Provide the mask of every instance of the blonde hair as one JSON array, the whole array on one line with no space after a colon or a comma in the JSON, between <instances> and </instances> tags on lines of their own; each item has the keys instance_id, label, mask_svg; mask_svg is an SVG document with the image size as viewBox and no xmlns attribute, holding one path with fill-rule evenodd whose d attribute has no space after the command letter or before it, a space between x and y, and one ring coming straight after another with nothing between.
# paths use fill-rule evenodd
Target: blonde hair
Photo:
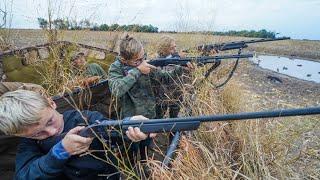
<instances>
[{"instance_id":1,"label":"blonde hair","mask_svg":"<svg viewBox=\"0 0 320 180\"><path fill-rule=\"evenodd\" d=\"M165 57L171 54L170 53L171 44L176 41L170 36L162 36L160 39L160 40L157 46L157 52L160 57Z\"/></svg>"},{"instance_id":2,"label":"blonde hair","mask_svg":"<svg viewBox=\"0 0 320 180\"><path fill-rule=\"evenodd\" d=\"M0 131L7 135L13 135L21 132L26 126L35 124L39 123L40 119L41 119L40 115L40 111L48 107L51 107L48 99L42 96L36 92L25 90L15 90L17 91L8 92L4 94L0 97Z\"/></svg>"},{"instance_id":3,"label":"blonde hair","mask_svg":"<svg viewBox=\"0 0 320 180\"><path fill-rule=\"evenodd\" d=\"M139 41L133 37L129 36L128 34L124 34L121 38L120 40L119 49L120 56L125 60L130 60L132 59L140 53L143 48L143 47L140 41Z\"/></svg>"}]
</instances>

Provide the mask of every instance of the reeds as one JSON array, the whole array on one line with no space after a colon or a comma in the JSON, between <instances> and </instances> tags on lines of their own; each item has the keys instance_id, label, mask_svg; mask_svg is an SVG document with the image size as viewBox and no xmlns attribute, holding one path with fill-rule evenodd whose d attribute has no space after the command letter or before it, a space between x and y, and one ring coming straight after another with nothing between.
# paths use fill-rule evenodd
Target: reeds
<instances>
[{"instance_id":1,"label":"reeds","mask_svg":"<svg viewBox=\"0 0 320 180\"><path fill-rule=\"evenodd\" d=\"M147 178L142 169L146 166L151 170L148 179L318 179L320 172L319 164L320 134L319 116L299 118L297 117L260 120L240 121L212 123L205 123L196 131L185 133L170 167L164 167L158 159L149 158L146 165L138 163L136 167L128 162L127 149L117 156L120 163L116 166L126 179L143 179ZM253 92L243 91L240 81L233 79L225 86L219 89L214 89L215 85L224 80L232 66L232 62L226 63L201 84L196 84L201 80L203 72L209 67L199 67L192 75L192 81L175 80L175 85L182 90L183 98L180 116L234 113L245 111L255 111L268 108L263 105ZM53 54L53 60L44 68L45 83L52 94L63 91L72 80L69 73L67 61L62 61L58 56ZM200 36L192 34L179 34L175 36L180 47L189 47L200 43L204 43L213 40L209 38L205 40ZM149 54L152 54L158 37L146 33L136 34L146 42L146 48ZM106 38L106 34L102 33L104 45L110 44L114 47L114 38L110 37ZM116 153L105 143L105 153ZM217 42L226 41L220 38ZM114 32L109 36L117 36Z\"/></svg>"}]
</instances>

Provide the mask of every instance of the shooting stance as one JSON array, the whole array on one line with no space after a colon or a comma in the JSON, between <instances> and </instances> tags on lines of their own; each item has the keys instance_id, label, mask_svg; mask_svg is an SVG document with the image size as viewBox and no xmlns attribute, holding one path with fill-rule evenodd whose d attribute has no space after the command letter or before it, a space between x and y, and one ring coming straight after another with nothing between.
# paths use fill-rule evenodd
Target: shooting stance
<instances>
[{"instance_id":1,"label":"shooting stance","mask_svg":"<svg viewBox=\"0 0 320 180\"><path fill-rule=\"evenodd\" d=\"M98 120L106 120L100 113L96 112L85 111L81 112L74 110L67 111L61 114L56 111L56 105L52 100L47 98L36 92L24 90L16 90L18 91L8 92L0 97L0 131L7 135L13 135L23 137L18 147L18 151L16 159L16 174L15 179L47 179L51 178L58 179L104 179L98 174L111 174L109 178L119 179L119 174L117 169L113 166L88 155L78 156L89 149L100 150L104 149L102 143L97 138L80 136L79 132L84 128L83 125L95 123ZM147 135L141 132L139 128L130 128L126 132L127 137L132 141L137 142L146 139ZM64 135L56 144L51 144L45 143L48 138ZM92 155L105 159L105 152L97 152Z\"/></svg>"}]
</instances>

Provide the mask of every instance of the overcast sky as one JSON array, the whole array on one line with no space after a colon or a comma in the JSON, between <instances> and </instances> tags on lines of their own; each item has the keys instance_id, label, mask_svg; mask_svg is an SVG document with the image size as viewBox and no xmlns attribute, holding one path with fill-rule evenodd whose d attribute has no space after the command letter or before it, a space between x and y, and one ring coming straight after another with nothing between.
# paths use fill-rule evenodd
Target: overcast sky
<instances>
[{"instance_id":1,"label":"overcast sky","mask_svg":"<svg viewBox=\"0 0 320 180\"><path fill-rule=\"evenodd\" d=\"M157 27L161 30L181 30L185 31L194 30L213 30L218 31L250 29L256 30L265 29L272 31L279 32L281 36L290 36L296 39L315 39L320 40L320 0L51 0L51 6L55 17L66 17L79 20L86 18L99 24L105 23L110 24L116 23L121 24L131 24L135 23L142 24L151 24ZM49 0L1 0L0 5L2 10L6 4L12 3L12 27L17 28L38 28L37 17L47 17ZM7 6L10 11L11 7Z\"/></svg>"}]
</instances>

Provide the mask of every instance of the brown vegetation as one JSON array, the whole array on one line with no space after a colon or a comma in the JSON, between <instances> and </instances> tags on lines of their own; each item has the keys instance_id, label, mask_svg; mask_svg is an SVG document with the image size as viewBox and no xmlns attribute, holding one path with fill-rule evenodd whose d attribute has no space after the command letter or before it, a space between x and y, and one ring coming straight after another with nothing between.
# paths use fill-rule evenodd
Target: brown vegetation
<instances>
[{"instance_id":1,"label":"brown vegetation","mask_svg":"<svg viewBox=\"0 0 320 180\"><path fill-rule=\"evenodd\" d=\"M155 179L274 179L301 179L305 178L312 179L319 178L320 171L319 166L320 132L319 117L314 117L270 119L233 122L209 123L203 124L200 129L185 136L181 142L180 147L170 169L161 166L160 162L151 159L148 163L152 170L150 178ZM187 89L184 94L184 108L181 115L185 115L190 110L186 108L192 107L193 115L221 114L248 111L254 111L271 108L270 104L264 103L257 93L238 78L233 79L229 84L220 89L214 89L213 85L223 80L230 68L230 64L225 64L218 73L212 76L199 87L194 89L193 97ZM60 39L88 44L100 47L114 47L117 32L96 32L82 31L77 33L67 31L60 34ZM238 40L243 38L229 37L209 36L193 34L173 34L180 49L191 47L197 44ZM290 49L297 49L297 54L308 57L303 51L309 48L296 48L300 46L305 47L305 42L292 40L284 42L273 42L274 48L270 45L258 45L254 50L282 54L291 53ZM15 30L16 36L12 39L19 47L44 42L44 35L40 31L30 30ZM155 44L162 34L135 33L135 36L143 42L149 54L154 54ZM319 57L320 42L312 42L314 48L310 48L315 57ZM121 171L129 177L138 177L123 164ZM203 71L200 67L194 74L197 79L201 79L201 72ZM296 107L296 104L279 104L283 107ZM51 82L49 84L59 84L60 82L55 83ZM277 46L282 48L277 50Z\"/></svg>"},{"instance_id":2,"label":"brown vegetation","mask_svg":"<svg viewBox=\"0 0 320 180\"><path fill-rule=\"evenodd\" d=\"M265 53L279 55L294 56L313 59L318 60L320 59L320 41L298 40L290 40L286 41L271 42L254 44L249 45L248 50L253 51L260 53ZM109 32L87 31L63 31L62 33L58 33L58 39L63 40L72 41L105 48L109 48L113 47L114 38L118 36L119 32ZM175 34L169 34L176 39L178 47L182 49L205 43L219 43L249 39L251 38L239 37L217 36L198 34L188 34L179 33ZM39 44L46 42L47 35L48 34L41 30L10 30L12 31L10 40L18 47L23 47L32 45ZM152 44L152 42L156 42L164 34L160 33L132 33L142 41L151 50L155 48Z\"/></svg>"}]
</instances>

